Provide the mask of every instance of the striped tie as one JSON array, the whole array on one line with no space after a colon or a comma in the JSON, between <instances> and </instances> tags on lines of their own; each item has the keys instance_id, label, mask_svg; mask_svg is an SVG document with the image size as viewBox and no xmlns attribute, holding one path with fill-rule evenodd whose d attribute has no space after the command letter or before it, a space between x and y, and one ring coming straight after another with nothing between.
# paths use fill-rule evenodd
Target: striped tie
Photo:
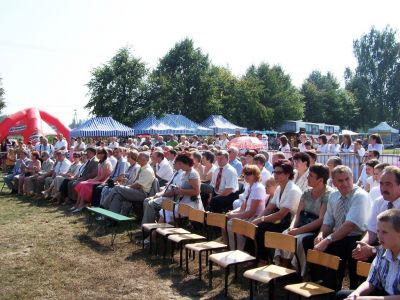
<instances>
[{"instance_id":1,"label":"striped tie","mask_svg":"<svg viewBox=\"0 0 400 300\"><path fill-rule=\"evenodd\" d=\"M342 225L345 221L346 217L346 200L347 198L343 196L342 195L339 199L337 207L337 218L336 227L338 227Z\"/></svg>"}]
</instances>

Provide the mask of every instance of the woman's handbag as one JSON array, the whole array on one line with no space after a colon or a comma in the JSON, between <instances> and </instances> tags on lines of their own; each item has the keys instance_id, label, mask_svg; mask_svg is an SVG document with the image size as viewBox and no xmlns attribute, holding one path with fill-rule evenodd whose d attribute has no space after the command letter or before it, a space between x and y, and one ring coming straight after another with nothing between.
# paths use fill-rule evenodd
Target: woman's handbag
<instances>
[{"instance_id":1,"label":"woman's handbag","mask_svg":"<svg viewBox=\"0 0 400 300\"><path fill-rule=\"evenodd\" d=\"M319 217L319 216L313 213L302 210L300 213L300 219L298 223L297 228L301 227L310 223L318 219Z\"/></svg>"}]
</instances>

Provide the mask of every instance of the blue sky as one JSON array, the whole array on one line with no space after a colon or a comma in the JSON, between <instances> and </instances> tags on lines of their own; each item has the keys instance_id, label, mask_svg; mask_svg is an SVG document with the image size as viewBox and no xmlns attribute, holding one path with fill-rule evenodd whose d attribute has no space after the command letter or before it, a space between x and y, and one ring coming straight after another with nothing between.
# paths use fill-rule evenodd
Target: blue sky
<instances>
[{"instance_id":1,"label":"blue sky","mask_svg":"<svg viewBox=\"0 0 400 300\"><path fill-rule=\"evenodd\" d=\"M27 107L38 107L58 117L67 125L71 122L74 110L78 111L78 118L87 118L88 112L83 109L88 100L86 84L89 80L92 69L108 61L120 47L130 46L135 56L140 57L151 68L156 66L159 60L177 42L187 37L192 38L197 46L207 53L214 64L228 66L235 75L241 76L250 65L265 62L272 65L279 64L292 78L294 84L299 87L312 70L318 69L323 72L332 71L341 82L346 65L354 68L356 64L352 51L353 40L368 32L372 26L381 29L388 25L400 31L400 1L318 1L314 0L246 1L206 0L202 1L166 0L127 1L123 0L106 1L100 0L35 0L0 0L0 74L6 94L7 107L2 113L10 114Z\"/></svg>"}]
</instances>

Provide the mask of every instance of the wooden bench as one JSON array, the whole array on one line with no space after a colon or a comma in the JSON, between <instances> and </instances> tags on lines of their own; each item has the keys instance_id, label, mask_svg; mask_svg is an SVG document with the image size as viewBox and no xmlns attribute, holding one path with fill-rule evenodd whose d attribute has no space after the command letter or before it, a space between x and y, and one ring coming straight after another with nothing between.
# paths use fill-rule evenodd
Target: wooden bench
<instances>
[{"instance_id":1,"label":"wooden bench","mask_svg":"<svg viewBox=\"0 0 400 300\"><path fill-rule=\"evenodd\" d=\"M90 215L90 219L89 232L92 227L95 215L100 215L112 220L115 221L117 226L112 226L111 241L111 247L114 243L117 232L117 229L118 225L124 225L128 224L128 226L132 224L135 219L130 217L125 216L102 208L96 207L87 207L88 212L89 211ZM132 236L131 239L132 241Z\"/></svg>"}]
</instances>

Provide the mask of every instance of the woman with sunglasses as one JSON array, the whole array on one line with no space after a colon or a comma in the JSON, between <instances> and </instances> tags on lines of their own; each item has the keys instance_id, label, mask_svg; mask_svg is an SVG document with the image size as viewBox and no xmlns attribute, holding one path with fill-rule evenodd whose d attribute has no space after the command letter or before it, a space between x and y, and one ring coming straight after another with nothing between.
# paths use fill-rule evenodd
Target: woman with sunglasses
<instances>
[{"instance_id":1,"label":"woman with sunglasses","mask_svg":"<svg viewBox=\"0 0 400 300\"><path fill-rule=\"evenodd\" d=\"M234 235L232 231L232 218L241 219L245 220L250 221L259 216L263 213L265 207L266 195L265 186L261 182L261 174L259 168L255 165L246 165L243 170L243 173L246 184L244 193L242 194L243 204L238 208L227 213L226 215L228 219L227 229L229 238L229 241L228 241L226 236L224 236L225 243L229 242L229 243L230 249L234 249ZM245 237L238 235L237 238L237 250L243 250L246 241Z\"/></svg>"},{"instance_id":2,"label":"woman with sunglasses","mask_svg":"<svg viewBox=\"0 0 400 300\"><path fill-rule=\"evenodd\" d=\"M296 214L302 193L300 188L293 182L294 175L294 171L290 161L281 159L274 163L274 170L273 174L278 186L272 198L260 217L256 218L253 223L258 225L256 236L256 240L258 248L259 259L267 260L267 252L264 246L264 235L266 231L278 232L282 232L289 227L292 217Z\"/></svg>"}]
</instances>

